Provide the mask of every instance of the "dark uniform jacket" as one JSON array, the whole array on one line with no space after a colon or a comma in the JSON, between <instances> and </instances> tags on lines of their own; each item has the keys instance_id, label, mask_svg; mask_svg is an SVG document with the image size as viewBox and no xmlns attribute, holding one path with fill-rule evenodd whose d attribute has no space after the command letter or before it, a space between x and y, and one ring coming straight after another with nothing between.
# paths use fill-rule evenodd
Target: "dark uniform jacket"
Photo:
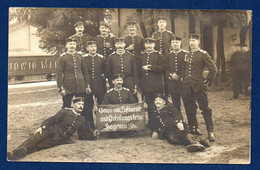
<instances>
[{"instance_id":1,"label":"dark uniform jacket","mask_svg":"<svg viewBox=\"0 0 260 170\"><path fill-rule=\"evenodd\" d=\"M139 71L140 75L140 85L142 92L158 92L162 93L163 91L163 85L162 76L164 72L166 69L166 65L165 60L162 54L156 51L150 52L152 53L148 53L145 51L141 54ZM143 68L141 67L146 65L151 65L151 69L150 71L146 71L142 69Z\"/></svg>"},{"instance_id":2,"label":"dark uniform jacket","mask_svg":"<svg viewBox=\"0 0 260 170\"><path fill-rule=\"evenodd\" d=\"M186 56L185 57L186 64L185 65L185 73L183 81L183 85L185 92L189 93L190 91L191 93L191 87L195 93L203 89L204 87L204 81L205 79L203 75L203 70L204 72L205 67L207 67L209 72L206 78L207 80L212 81L213 81L217 72L217 68L214 62L206 51L200 49L194 52L188 52Z\"/></svg>"},{"instance_id":3,"label":"dark uniform jacket","mask_svg":"<svg viewBox=\"0 0 260 170\"><path fill-rule=\"evenodd\" d=\"M166 75L168 86L168 91L169 93L180 94L182 93L182 86L181 77L183 74L183 70L185 62L185 56L187 53L187 51L181 50L177 52L173 52L173 51L166 56L166 60L167 66ZM175 74L174 73L178 75L180 78L179 80L175 80L171 78L171 74Z\"/></svg>"},{"instance_id":4,"label":"dark uniform jacket","mask_svg":"<svg viewBox=\"0 0 260 170\"><path fill-rule=\"evenodd\" d=\"M97 54L94 56L90 56L89 54L85 54L83 57L88 69L89 74L90 74L89 78L92 91L93 94L105 94L106 90L105 83L105 60L103 56L99 54Z\"/></svg>"},{"instance_id":5,"label":"dark uniform jacket","mask_svg":"<svg viewBox=\"0 0 260 170\"><path fill-rule=\"evenodd\" d=\"M166 30L162 32L158 31L154 32L152 35L153 38L157 40L156 43L155 50L159 51L160 52L165 56L169 53L170 49L170 41L174 34L170 31Z\"/></svg>"},{"instance_id":6,"label":"dark uniform jacket","mask_svg":"<svg viewBox=\"0 0 260 170\"><path fill-rule=\"evenodd\" d=\"M87 35L89 34L85 34L81 36L73 35L69 38L73 38L76 39L76 45L77 43L76 51L79 52L81 53L79 54L85 54L87 52L86 47L86 42L89 41L94 40L94 37Z\"/></svg>"},{"instance_id":7,"label":"dark uniform jacket","mask_svg":"<svg viewBox=\"0 0 260 170\"><path fill-rule=\"evenodd\" d=\"M57 114L47 119L43 122L42 121L41 127L45 130L49 131L49 133L54 135L57 136L55 137L60 136L61 139L67 140L77 131L82 127L85 121L84 117L80 114L76 112L71 108L66 108L61 110L57 113Z\"/></svg>"},{"instance_id":8,"label":"dark uniform jacket","mask_svg":"<svg viewBox=\"0 0 260 170\"><path fill-rule=\"evenodd\" d=\"M154 122L154 127L155 131L159 134L159 138L162 138L163 134L168 130L176 130L174 129L178 127L176 126L178 122L183 122L183 118L181 113L171 104L169 103L159 110L155 108L153 112L153 115L155 119Z\"/></svg>"},{"instance_id":9,"label":"dark uniform jacket","mask_svg":"<svg viewBox=\"0 0 260 170\"><path fill-rule=\"evenodd\" d=\"M107 91L107 92L104 97L102 104L104 105L115 104L123 104L136 103L136 102L131 91L128 89L124 87L123 86L121 90L117 90L113 88Z\"/></svg>"},{"instance_id":10,"label":"dark uniform jacket","mask_svg":"<svg viewBox=\"0 0 260 170\"><path fill-rule=\"evenodd\" d=\"M87 67L83 59L82 55L79 54L75 52L74 54L63 53L58 59L57 64L57 86L61 91L62 87L65 89L68 94L73 94L84 93L86 92L86 88L89 84L89 75Z\"/></svg>"},{"instance_id":11,"label":"dark uniform jacket","mask_svg":"<svg viewBox=\"0 0 260 170\"><path fill-rule=\"evenodd\" d=\"M236 52L231 56L230 65L233 71L240 72L248 71L250 70L251 72L251 67L252 59L251 54L248 50L248 52L243 52L239 51L237 52Z\"/></svg>"},{"instance_id":12,"label":"dark uniform jacket","mask_svg":"<svg viewBox=\"0 0 260 170\"><path fill-rule=\"evenodd\" d=\"M103 55L105 58L106 60L110 54L115 51L115 46L114 48L115 41L113 36L109 35L107 37L103 37L100 35L99 35L95 37L95 39L97 42L97 53ZM106 42L110 43L110 48L106 48L105 43L108 43Z\"/></svg>"},{"instance_id":13,"label":"dark uniform jacket","mask_svg":"<svg viewBox=\"0 0 260 170\"><path fill-rule=\"evenodd\" d=\"M143 51L145 49L144 44L144 38L142 36L136 35L132 36L128 35L128 37L127 35L125 40L126 46L126 48L130 46L132 44L134 44L134 50L129 50L129 52L133 54L137 60L138 59L140 58L141 51Z\"/></svg>"},{"instance_id":14,"label":"dark uniform jacket","mask_svg":"<svg viewBox=\"0 0 260 170\"><path fill-rule=\"evenodd\" d=\"M120 54L116 52L113 52L108 58L106 69L107 75L110 81L111 81L111 77L115 74L122 73L124 76L124 82L123 86L130 89L133 93L133 91L138 82L138 78L136 65L136 61L134 56L130 53L126 51L122 54Z\"/></svg>"}]
</instances>

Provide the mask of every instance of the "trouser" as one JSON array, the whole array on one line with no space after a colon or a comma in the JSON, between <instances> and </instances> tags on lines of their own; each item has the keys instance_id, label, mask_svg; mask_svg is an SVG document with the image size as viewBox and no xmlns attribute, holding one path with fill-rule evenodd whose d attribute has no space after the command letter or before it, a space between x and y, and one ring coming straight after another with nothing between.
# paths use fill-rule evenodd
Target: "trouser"
<instances>
[{"instance_id":1,"label":"trouser","mask_svg":"<svg viewBox=\"0 0 260 170\"><path fill-rule=\"evenodd\" d=\"M85 100L85 104L84 109L82 115L85 119L85 122L91 127L89 128L95 129L95 127L93 117L93 104L94 106L93 94L87 94ZM100 104L101 104L105 93L99 93L95 94L95 96L97 99L97 103Z\"/></svg>"},{"instance_id":2,"label":"trouser","mask_svg":"<svg viewBox=\"0 0 260 170\"><path fill-rule=\"evenodd\" d=\"M239 98L239 95L242 91L242 87L244 87L245 93L248 94L249 92L248 93L248 88L250 85L250 71L238 71L234 70L232 73L233 85L234 98Z\"/></svg>"},{"instance_id":3,"label":"trouser","mask_svg":"<svg viewBox=\"0 0 260 170\"><path fill-rule=\"evenodd\" d=\"M173 104L177 110L181 113L181 95L179 94L170 93L170 95L172 99Z\"/></svg>"},{"instance_id":4,"label":"trouser","mask_svg":"<svg viewBox=\"0 0 260 170\"><path fill-rule=\"evenodd\" d=\"M164 136L168 142L172 144L187 145L197 143L199 143L195 136L191 134L189 134L187 130L180 131L179 129L175 128L176 129L171 129L166 131L164 135Z\"/></svg>"},{"instance_id":5,"label":"trouser","mask_svg":"<svg viewBox=\"0 0 260 170\"><path fill-rule=\"evenodd\" d=\"M183 96L184 107L185 107L187 117L189 126L190 129L197 128L198 128L198 124L196 115L197 111L197 107L196 102L198 103L200 110L202 110L202 114L204 118L207 130L213 132L213 126L212 113L212 109L208 107L207 89L205 88L197 92L194 92L192 88L190 93L185 93Z\"/></svg>"},{"instance_id":6,"label":"trouser","mask_svg":"<svg viewBox=\"0 0 260 170\"><path fill-rule=\"evenodd\" d=\"M148 126L152 132L154 129L154 125L155 119L153 115L154 101L154 97L155 93L153 92L145 92L144 94L143 92L143 97L145 97L145 102L147 103L148 109L147 107L148 113Z\"/></svg>"},{"instance_id":7,"label":"trouser","mask_svg":"<svg viewBox=\"0 0 260 170\"><path fill-rule=\"evenodd\" d=\"M78 93L76 94L68 94L64 96L62 96L63 104L62 109L67 107L68 108L72 107L71 106L71 101L74 96L77 97L84 97L85 99L86 95L85 93Z\"/></svg>"}]
</instances>

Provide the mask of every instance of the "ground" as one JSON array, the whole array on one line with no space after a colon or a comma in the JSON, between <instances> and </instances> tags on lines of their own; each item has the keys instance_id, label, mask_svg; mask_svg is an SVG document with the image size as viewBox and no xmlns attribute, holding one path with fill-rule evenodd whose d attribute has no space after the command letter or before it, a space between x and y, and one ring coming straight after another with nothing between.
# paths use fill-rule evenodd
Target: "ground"
<instances>
[{"instance_id":1,"label":"ground","mask_svg":"<svg viewBox=\"0 0 260 170\"><path fill-rule=\"evenodd\" d=\"M191 153L187 152L185 146L178 146L169 144L166 140L156 140L152 139L149 132L144 131L139 133L139 135L133 138L127 138L109 139L101 136L97 141L83 141L77 140L77 134L71 138L76 142L72 144L63 145L33 153L18 161L53 162L99 162L142 163L204 163L209 164L250 163L251 123L251 111L249 111L250 98L242 95L240 99L236 100L230 100L232 97L232 91L224 89L210 90L208 95L210 107L213 109L213 119L215 127L216 142L211 142L211 146L203 152ZM58 93L54 82L50 82L46 84L36 83L31 83L31 85L10 85L8 89L8 135L7 150L10 151L19 146L40 124L45 119L53 115L61 108L62 102L61 97ZM198 112L198 116L200 128L204 135L207 135L204 121L202 115Z\"/></svg>"}]
</instances>

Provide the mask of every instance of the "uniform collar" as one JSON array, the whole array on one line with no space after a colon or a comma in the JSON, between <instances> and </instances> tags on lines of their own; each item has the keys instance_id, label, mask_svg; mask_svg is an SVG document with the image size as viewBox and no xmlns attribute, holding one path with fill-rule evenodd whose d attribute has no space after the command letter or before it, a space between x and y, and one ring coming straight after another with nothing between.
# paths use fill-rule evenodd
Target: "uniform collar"
<instances>
[{"instance_id":1,"label":"uniform collar","mask_svg":"<svg viewBox=\"0 0 260 170\"><path fill-rule=\"evenodd\" d=\"M73 109L72 108L73 113L78 116L82 114L78 113Z\"/></svg>"},{"instance_id":2,"label":"uniform collar","mask_svg":"<svg viewBox=\"0 0 260 170\"><path fill-rule=\"evenodd\" d=\"M107 36L102 36L104 35L100 34L100 37L105 38L109 37L109 33Z\"/></svg>"},{"instance_id":3,"label":"uniform collar","mask_svg":"<svg viewBox=\"0 0 260 170\"><path fill-rule=\"evenodd\" d=\"M125 53L125 49L122 53L118 53L117 51L115 52L119 55L123 55Z\"/></svg>"},{"instance_id":4,"label":"uniform collar","mask_svg":"<svg viewBox=\"0 0 260 170\"><path fill-rule=\"evenodd\" d=\"M176 53L174 54L181 52L183 50L181 49L178 51L171 50L171 53Z\"/></svg>"},{"instance_id":5,"label":"uniform collar","mask_svg":"<svg viewBox=\"0 0 260 170\"><path fill-rule=\"evenodd\" d=\"M120 91L124 88L117 89L115 88L112 88L116 91Z\"/></svg>"},{"instance_id":6,"label":"uniform collar","mask_svg":"<svg viewBox=\"0 0 260 170\"><path fill-rule=\"evenodd\" d=\"M158 32L162 33L168 30L165 29L161 31L159 29Z\"/></svg>"},{"instance_id":7,"label":"uniform collar","mask_svg":"<svg viewBox=\"0 0 260 170\"><path fill-rule=\"evenodd\" d=\"M132 34L134 35L128 34L128 36L133 37L137 35L138 34Z\"/></svg>"},{"instance_id":8,"label":"uniform collar","mask_svg":"<svg viewBox=\"0 0 260 170\"><path fill-rule=\"evenodd\" d=\"M92 55L89 53L88 55L93 58L98 54Z\"/></svg>"},{"instance_id":9,"label":"uniform collar","mask_svg":"<svg viewBox=\"0 0 260 170\"><path fill-rule=\"evenodd\" d=\"M68 51L65 53L73 55L74 53L75 55L76 51L73 53L69 53Z\"/></svg>"},{"instance_id":10,"label":"uniform collar","mask_svg":"<svg viewBox=\"0 0 260 170\"><path fill-rule=\"evenodd\" d=\"M146 53L149 53L149 54L155 52L155 50L154 50L150 52L148 52L146 49Z\"/></svg>"},{"instance_id":11,"label":"uniform collar","mask_svg":"<svg viewBox=\"0 0 260 170\"><path fill-rule=\"evenodd\" d=\"M157 108L158 111L162 110L166 105L164 105L159 108Z\"/></svg>"},{"instance_id":12,"label":"uniform collar","mask_svg":"<svg viewBox=\"0 0 260 170\"><path fill-rule=\"evenodd\" d=\"M191 51L193 50L189 51L193 53L199 51L201 49L199 48L193 51Z\"/></svg>"}]
</instances>

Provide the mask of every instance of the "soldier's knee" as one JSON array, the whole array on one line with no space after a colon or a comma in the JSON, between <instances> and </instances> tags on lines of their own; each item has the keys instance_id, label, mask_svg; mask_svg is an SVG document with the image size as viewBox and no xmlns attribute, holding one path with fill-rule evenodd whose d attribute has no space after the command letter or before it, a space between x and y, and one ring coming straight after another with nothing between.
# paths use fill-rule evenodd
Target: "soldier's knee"
<instances>
[{"instance_id":1,"label":"soldier's knee","mask_svg":"<svg viewBox=\"0 0 260 170\"><path fill-rule=\"evenodd\" d=\"M212 109L208 107L207 107L203 109L202 110L202 115L212 115Z\"/></svg>"}]
</instances>

